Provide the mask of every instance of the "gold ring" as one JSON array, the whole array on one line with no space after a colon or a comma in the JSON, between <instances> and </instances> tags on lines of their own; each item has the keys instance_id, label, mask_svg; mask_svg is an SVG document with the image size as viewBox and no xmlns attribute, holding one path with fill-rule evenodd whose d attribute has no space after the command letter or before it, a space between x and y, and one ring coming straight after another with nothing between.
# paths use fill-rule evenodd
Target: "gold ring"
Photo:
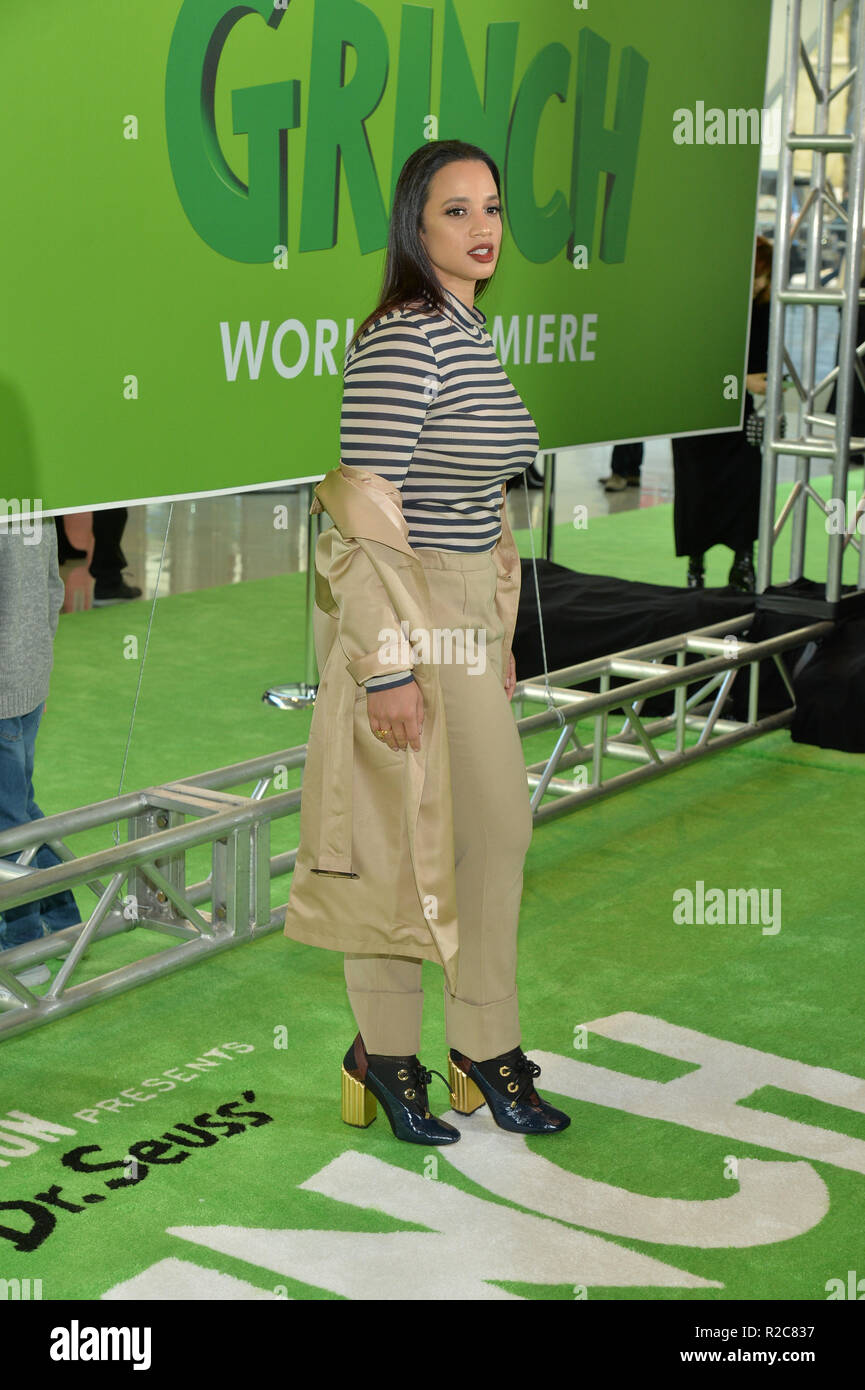
<instances>
[{"instance_id":1,"label":"gold ring","mask_svg":"<svg viewBox=\"0 0 865 1390\"><path fill-rule=\"evenodd\" d=\"M391 731L385 731L379 730L374 732L376 737L380 739L386 739Z\"/></svg>"}]
</instances>

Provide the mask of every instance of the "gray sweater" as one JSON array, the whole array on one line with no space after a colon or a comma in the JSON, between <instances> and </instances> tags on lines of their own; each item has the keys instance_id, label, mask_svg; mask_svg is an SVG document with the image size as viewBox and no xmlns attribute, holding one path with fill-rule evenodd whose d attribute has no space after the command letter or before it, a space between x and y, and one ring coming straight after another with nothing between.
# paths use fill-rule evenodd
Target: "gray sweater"
<instances>
[{"instance_id":1,"label":"gray sweater","mask_svg":"<svg viewBox=\"0 0 865 1390\"><path fill-rule=\"evenodd\" d=\"M0 519L0 718L20 717L31 712L47 699L53 659L53 642L64 597L64 585L58 570L57 535L54 520L51 516L41 518L41 534L37 543L34 534L14 534L16 523ZM32 533L34 522L27 526Z\"/></svg>"}]
</instances>

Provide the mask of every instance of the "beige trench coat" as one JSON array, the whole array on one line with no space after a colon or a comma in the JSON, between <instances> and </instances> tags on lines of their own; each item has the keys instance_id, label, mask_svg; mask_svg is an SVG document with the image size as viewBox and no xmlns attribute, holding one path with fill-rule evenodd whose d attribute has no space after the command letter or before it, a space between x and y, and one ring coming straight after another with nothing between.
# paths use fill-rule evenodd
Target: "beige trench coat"
<instances>
[{"instance_id":1,"label":"beige trench coat","mask_svg":"<svg viewBox=\"0 0 865 1390\"><path fill-rule=\"evenodd\" d=\"M283 934L301 942L350 953L394 954L435 960L442 965L449 990L455 993L459 940L456 903L449 751L444 706L435 662L419 662L409 644L434 625L425 570L409 544L399 490L377 474L353 467L349 474L340 463L315 487L311 513L326 510L335 524L320 535L315 552L315 643L320 678L309 734L301 800L299 845ZM423 697L424 719L420 750L393 751L374 736L368 724L364 679L410 665ZM502 659L506 676L517 612L521 579L520 561L509 525L503 484L500 538L492 552L498 573L495 606L504 631ZM380 633L387 629L406 634L399 660L383 660Z\"/></svg>"}]
</instances>

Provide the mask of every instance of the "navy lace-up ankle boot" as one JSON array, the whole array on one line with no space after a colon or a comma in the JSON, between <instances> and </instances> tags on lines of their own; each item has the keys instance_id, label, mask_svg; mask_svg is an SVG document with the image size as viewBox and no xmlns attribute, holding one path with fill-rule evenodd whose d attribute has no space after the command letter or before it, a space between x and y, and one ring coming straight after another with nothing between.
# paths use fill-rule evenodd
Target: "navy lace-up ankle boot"
<instances>
[{"instance_id":1,"label":"navy lace-up ankle boot","mask_svg":"<svg viewBox=\"0 0 865 1390\"><path fill-rule=\"evenodd\" d=\"M344 1122L365 1128L376 1118L376 1101L383 1106L395 1137L404 1141L429 1145L454 1143L460 1139L460 1131L453 1126L431 1114L426 1090L434 1074L446 1080L442 1074L425 1068L416 1056L391 1056L368 1054L359 1032L342 1063L342 1118Z\"/></svg>"},{"instance_id":2,"label":"navy lace-up ankle boot","mask_svg":"<svg viewBox=\"0 0 865 1390\"><path fill-rule=\"evenodd\" d=\"M541 1068L525 1056L521 1048L517 1047L499 1056L477 1064L451 1047L449 1055L449 1069L452 1107L457 1113L470 1114L484 1103L488 1104L496 1122L501 1128L515 1132L539 1134L561 1132L571 1123L570 1116L550 1105L540 1097L534 1087L534 1079L540 1075Z\"/></svg>"}]
</instances>

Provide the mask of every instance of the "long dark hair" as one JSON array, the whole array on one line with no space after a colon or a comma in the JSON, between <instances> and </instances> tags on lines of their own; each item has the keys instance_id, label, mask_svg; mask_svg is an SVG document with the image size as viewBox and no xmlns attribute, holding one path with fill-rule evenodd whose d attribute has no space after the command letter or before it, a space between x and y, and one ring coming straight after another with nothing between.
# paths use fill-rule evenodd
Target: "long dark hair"
<instances>
[{"instance_id":1,"label":"long dark hair","mask_svg":"<svg viewBox=\"0 0 865 1390\"><path fill-rule=\"evenodd\" d=\"M754 279L758 278L763 274L767 275L769 282L756 297L756 302L762 304L768 304L771 298L770 289L773 266L773 242L759 234L756 239L756 246L754 270Z\"/></svg>"},{"instance_id":2,"label":"long dark hair","mask_svg":"<svg viewBox=\"0 0 865 1390\"><path fill-rule=\"evenodd\" d=\"M499 169L494 160L476 145L457 140L425 142L410 155L402 167L395 189L383 278L377 305L356 330L347 350L346 357L368 325L391 310L417 299L425 299L441 314L448 309L439 280L419 236L430 183L438 169L454 161L479 160L486 164L494 180L499 200L501 196ZM475 298L480 300L495 272L480 281Z\"/></svg>"}]
</instances>

